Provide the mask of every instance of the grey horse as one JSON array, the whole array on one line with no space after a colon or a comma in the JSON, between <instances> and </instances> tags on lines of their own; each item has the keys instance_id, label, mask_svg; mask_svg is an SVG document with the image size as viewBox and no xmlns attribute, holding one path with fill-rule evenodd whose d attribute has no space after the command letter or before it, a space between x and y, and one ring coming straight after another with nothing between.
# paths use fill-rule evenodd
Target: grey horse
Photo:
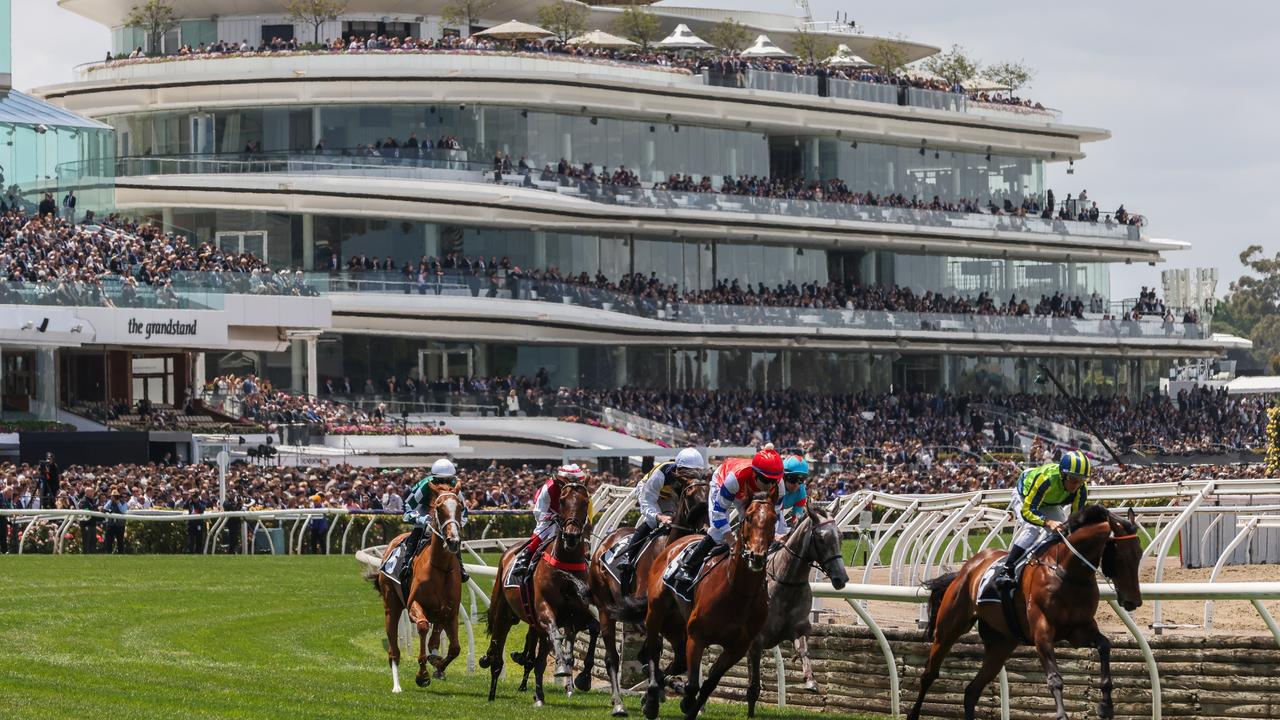
<instances>
[{"instance_id":1,"label":"grey horse","mask_svg":"<svg viewBox=\"0 0 1280 720\"><path fill-rule=\"evenodd\" d=\"M816 566L829 578L836 589L843 588L849 580L841 554L841 536L833 521L821 510L810 504L803 518L787 536L781 548L770 556L766 567L769 602L766 623L750 652L758 659L748 664L752 670L747 695L749 717L754 717L754 706L760 694L759 657L765 649L770 649L787 640L793 641L797 656L801 659L806 690L819 691L807 650L807 636L811 628L809 617L813 597L809 582L809 570Z\"/></svg>"}]
</instances>

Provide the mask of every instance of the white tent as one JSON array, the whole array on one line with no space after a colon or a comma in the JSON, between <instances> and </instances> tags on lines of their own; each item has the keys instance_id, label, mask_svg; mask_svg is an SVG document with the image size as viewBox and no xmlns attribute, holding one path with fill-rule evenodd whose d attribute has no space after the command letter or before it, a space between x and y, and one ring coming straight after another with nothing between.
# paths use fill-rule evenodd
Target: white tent
<instances>
[{"instance_id":1,"label":"white tent","mask_svg":"<svg viewBox=\"0 0 1280 720\"><path fill-rule=\"evenodd\" d=\"M1236 378L1227 383L1227 392L1232 395L1243 394L1275 394L1280 393L1280 376L1245 376Z\"/></svg>"},{"instance_id":2,"label":"white tent","mask_svg":"<svg viewBox=\"0 0 1280 720\"><path fill-rule=\"evenodd\" d=\"M574 46L612 48L634 47L638 44L629 40L597 29L576 37L569 39L566 44Z\"/></svg>"},{"instance_id":3,"label":"white tent","mask_svg":"<svg viewBox=\"0 0 1280 720\"><path fill-rule=\"evenodd\" d=\"M655 46L662 49L675 50L683 49L700 50L710 49L714 47L708 42L695 35L686 24L678 24L672 34L660 41Z\"/></svg>"},{"instance_id":4,"label":"white tent","mask_svg":"<svg viewBox=\"0 0 1280 720\"><path fill-rule=\"evenodd\" d=\"M873 64L858 56L852 52L848 45L844 44L839 44L835 53L824 61L827 65L842 67L873 67Z\"/></svg>"},{"instance_id":5,"label":"white tent","mask_svg":"<svg viewBox=\"0 0 1280 720\"><path fill-rule=\"evenodd\" d=\"M756 39L752 46L742 51L740 55L744 57L767 57L784 58L793 57L793 55L787 52L775 44L765 35L761 34Z\"/></svg>"},{"instance_id":6,"label":"white tent","mask_svg":"<svg viewBox=\"0 0 1280 720\"><path fill-rule=\"evenodd\" d=\"M475 36L505 40L538 39L549 37L555 34L542 28L514 20L512 20L476 33Z\"/></svg>"}]
</instances>

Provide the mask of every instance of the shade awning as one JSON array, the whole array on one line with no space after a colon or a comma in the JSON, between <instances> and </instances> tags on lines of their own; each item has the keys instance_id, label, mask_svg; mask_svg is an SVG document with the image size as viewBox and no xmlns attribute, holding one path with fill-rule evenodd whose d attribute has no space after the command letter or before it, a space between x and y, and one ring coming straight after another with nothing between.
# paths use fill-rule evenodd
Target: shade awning
<instances>
[{"instance_id":1,"label":"shade awning","mask_svg":"<svg viewBox=\"0 0 1280 720\"><path fill-rule=\"evenodd\" d=\"M473 34L488 38L509 40L530 39L539 39L549 37L555 34L540 27L514 20L501 24Z\"/></svg>"},{"instance_id":2,"label":"shade awning","mask_svg":"<svg viewBox=\"0 0 1280 720\"><path fill-rule=\"evenodd\" d=\"M873 64L852 52L848 45L844 44L839 44L835 53L824 61L826 65L841 67L873 67Z\"/></svg>"},{"instance_id":3,"label":"shade awning","mask_svg":"<svg viewBox=\"0 0 1280 720\"><path fill-rule=\"evenodd\" d=\"M590 47L612 48L635 47L639 45L635 42L597 29L570 39L565 43L568 45Z\"/></svg>"},{"instance_id":4,"label":"shade awning","mask_svg":"<svg viewBox=\"0 0 1280 720\"><path fill-rule=\"evenodd\" d=\"M764 57L787 58L794 56L772 42L767 35L761 34L756 39L752 46L742 51L739 56L748 57Z\"/></svg>"},{"instance_id":5,"label":"shade awning","mask_svg":"<svg viewBox=\"0 0 1280 720\"><path fill-rule=\"evenodd\" d=\"M682 49L712 49L712 44L695 35L686 24L678 24L672 34L657 43L656 47L675 50Z\"/></svg>"}]
</instances>

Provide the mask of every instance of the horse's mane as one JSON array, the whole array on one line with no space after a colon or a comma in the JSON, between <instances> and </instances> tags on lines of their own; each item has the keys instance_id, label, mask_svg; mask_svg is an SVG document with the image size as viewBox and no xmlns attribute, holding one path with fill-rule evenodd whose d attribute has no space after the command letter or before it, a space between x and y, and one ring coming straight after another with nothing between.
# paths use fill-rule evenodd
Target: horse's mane
<instances>
[{"instance_id":1,"label":"horse's mane","mask_svg":"<svg viewBox=\"0 0 1280 720\"><path fill-rule=\"evenodd\" d=\"M1086 506L1069 516L1065 524L1066 528L1065 534L1069 535L1084 527L1095 524L1108 521L1111 516L1110 511L1102 505L1095 504ZM1054 532L1036 549L1036 554L1040 555L1056 545L1061 543L1063 539L1063 534Z\"/></svg>"}]
</instances>

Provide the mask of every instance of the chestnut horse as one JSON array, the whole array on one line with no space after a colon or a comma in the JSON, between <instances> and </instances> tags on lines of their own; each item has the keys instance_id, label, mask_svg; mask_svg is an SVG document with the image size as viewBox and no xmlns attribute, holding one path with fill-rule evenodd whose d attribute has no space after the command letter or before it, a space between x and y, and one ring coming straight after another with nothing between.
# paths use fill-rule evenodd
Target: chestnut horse
<instances>
[{"instance_id":1,"label":"chestnut horse","mask_svg":"<svg viewBox=\"0 0 1280 720\"><path fill-rule=\"evenodd\" d=\"M617 622L615 615L626 596L619 584L605 567L603 556L617 543L635 532L633 527L624 527L616 530L603 540L592 556L589 580L592 595L598 610L605 650L605 665L611 688L612 715L619 718L627 714L622 699L620 677L620 659L617 647ZM679 492L679 499L669 526L670 531L653 538L636 558L634 575L637 579L646 577L653 562L670 543L706 528L708 524L707 498L709 487L705 481L688 482ZM683 656L678 652L675 661L667 671L668 675L683 672ZM637 581L637 590L644 591ZM592 668L588 666L584 670L589 673Z\"/></svg>"},{"instance_id":2,"label":"chestnut horse","mask_svg":"<svg viewBox=\"0 0 1280 720\"><path fill-rule=\"evenodd\" d=\"M1120 604L1129 612L1142 604L1138 573L1142 553L1133 511L1123 520L1096 504L1076 512L1048 548L1029 560L1015 595L1017 607L1013 616L1023 628L1011 630L998 603L977 604L980 581L989 566L1007 553L989 548L971 558L957 571L925 582L931 592L926 637L933 640L916 702L907 720L917 720L927 693L953 643L977 621L985 647L984 662L976 678L964 689L965 720L974 719L976 704L983 690L998 674L1024 634L1033 641L1055 702L1057 720L1066 720L1062 681L1054 651L1054 643L1064 641L1075 647L1095 646L1099 654L1101 698L1097 715L1105 720L1113 717L1110 641L1098 629L1095 616L1100 597L1096 577L1098 570L1113 582Z\"/></svg>"},{"instance_id":3,"label":"chestnut horse","mask_svg":"<svg viewBox=\"0 0 1280 720\"><path fill-rule=\"evenodd\" d=\"M458 556L461 546L461 522L463 502L455 492L439 492L431 505L432 535L429 547L414 559L410 586L402 599L397 584L379 572L376 577L376 583L384 602L389 661L393 680L393 693L401 693L398 671L400 656L397 633L401 613L407 603L410 620L416 625L420 641L419 669L414 681L421 687L428 686L431 680L427 667L429 662L435 669L435 677L443 680L445 670L460 652L458 625L461 590L461 563ZM448 633L449 647L445 657L427 654L427 631L433 627L437 636L441 627ZM410 534L404 533L391 540L384 555L383 562Z\"/></svg>"},{"instance_id":4,"label":"chestnut horse","mask_svg":"<svg viewBox=\"0 0 1280 720\"><path fill-rule=\"evenodd\" d=\"M535 707L544 705L543 676L549 651L556 650L556 677L572 676L573 637L584 629L590 633L593 648L600 627L592 613L590 590L587 584L587 555L590 544L590 495L584 483L572 482L562 486L560 500L559 531L532 572L532 593L533 617L529 617L522 602L520 588L505 588L507 571L522 546L513 546L504 553L498 566L498 574L493 586L487 619L491 640L487 653L479 661L480 668L490 668L491 678L488 700L495 700L497 683L504 663L503 654L507 636L512 626L521 621L528 623L538 640L533 661L535 676ZM579 688L585 690L590 688L590 675L579 676ZM589 655L585 662L589 668L595 660Z\"/></svg>"},{"instance_id":5,"label":"chestnut horse","mask_svg":"<svg viewBox=\"0 0 1280 720\"><path fill-rule=\"evenodd\" d=\"M680 707L686 720L695 720L721 678L733 665L743 658L763 627L768 613L765 567L776 524L775 504L777 488L773 485L769 493L760 493L752 498L734 535L729 554L708 571L695 588L692 603L685 602L667 588L662 577L664 569L688 546L697 541L696 537L687 537L672 543L654 560L642 581L648 602L633 597L624 601L621 616L624 621L633 622L643 618L647 633L640 660L648 665L649 683L643 703L643 715L651 720L657 717L665 679L659 668L663 637L671 642L675 655L683 653L688 674ZM714 644L722 646L722 652L712 665L705 680L699 683L702 657L707 647ZM750 670L757 675L759 658L756 654L757 667Z\"/></svg>"}]
</instances>

